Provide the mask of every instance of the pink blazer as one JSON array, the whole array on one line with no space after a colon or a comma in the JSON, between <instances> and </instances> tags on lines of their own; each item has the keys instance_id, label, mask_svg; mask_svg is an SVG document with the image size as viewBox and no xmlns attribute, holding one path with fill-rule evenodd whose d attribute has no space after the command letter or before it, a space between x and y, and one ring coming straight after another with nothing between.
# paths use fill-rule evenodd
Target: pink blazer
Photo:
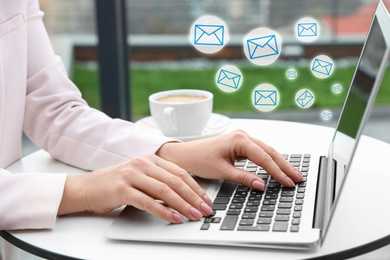
<instances>
[{"instance_id":1,"label":"pink blazer","mask_svg":"<svg viewBox=\"0 0 390 260\"><path fill-rule=\"evenodd\" d=\"M23 130L34 143L49 152L54 158L83 169L92 170L123 162L146 153L154 152L164 143L171 140L160 136L150 135L139 130L130 122L111 118L87 105L76 86L69 80L60 58L54 54L42 21L43 14L39 9L38 0L14 0L10 1L0 1L0 229L53 228L65 181L67 175L46 173L38 174L23 174L11 173L4 169L21 157L21 138Z\"/></svg>"}]
</instances>

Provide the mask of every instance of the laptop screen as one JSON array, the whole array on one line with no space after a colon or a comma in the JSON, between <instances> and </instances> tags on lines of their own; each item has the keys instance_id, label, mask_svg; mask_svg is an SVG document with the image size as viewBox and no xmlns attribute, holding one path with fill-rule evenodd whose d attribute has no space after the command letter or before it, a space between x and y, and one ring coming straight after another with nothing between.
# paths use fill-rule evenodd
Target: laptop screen
<instances>
[{"instance_id":1,"label":"laptop screen","mask_svg":"<svg viewBox=\"0 0 390 260\"><path fill-rule=\"evenodd\" d=\"M375 17L359 62L357 66L353 80L338 124L336 133L334 137L332 151L333 158L337 163L337 167L335 179L337 184L336 189L336 195L339 190L342 180L351 162L353 154L358 137L358 132L363 122L365 113L369 99L373 91L374 84L381 65L386 52L386 43L379 24L377 18Z\"/></svg>"},{"instance_id":2,"label":"laptop screen","mask_svg":"<svg viewBox=\"0 0 390 260\"><path fill-rule=\"evenodd\" d=\"M324 225L322 231L322 238L324 238L338 198L346 176L346 174L350 165L364 124L372 107L382 79L384 71L387 66L388 47L380 24L376 15L372 23L370 31L368 35L349 90L336 130L334 137L329 150L328 159L327 190L333 190L326 195L325 209L329 208L324 215Z\"/></svg>"}]
</instances>

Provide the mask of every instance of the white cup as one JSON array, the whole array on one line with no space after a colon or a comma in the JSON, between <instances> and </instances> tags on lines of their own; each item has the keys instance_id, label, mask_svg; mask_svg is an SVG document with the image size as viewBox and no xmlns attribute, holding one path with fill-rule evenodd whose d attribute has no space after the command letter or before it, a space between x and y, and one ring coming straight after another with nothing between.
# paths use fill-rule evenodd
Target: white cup
<instances>
[{"instance_id":1,"label":"white cup","mask_svg":"<svg viewBox=\"0 0 390 260\"><path fill-rule=\"evenodd\" d=\"M162 132L164 135L173 137L186 136L200 135L207 124L212 112L213 104L213 94L207 91L192 89L181 89L179 90L170 90L156 93L149 96L149 106L152 118L153 118L157 126ZM170 100L161 101L161 98L169 97L169 99L173 96L178 97L190 98L192 101L185 101L173 102ZM198 99L195 97L203 97L203 99Z\"/></svg>"}]
</instances>

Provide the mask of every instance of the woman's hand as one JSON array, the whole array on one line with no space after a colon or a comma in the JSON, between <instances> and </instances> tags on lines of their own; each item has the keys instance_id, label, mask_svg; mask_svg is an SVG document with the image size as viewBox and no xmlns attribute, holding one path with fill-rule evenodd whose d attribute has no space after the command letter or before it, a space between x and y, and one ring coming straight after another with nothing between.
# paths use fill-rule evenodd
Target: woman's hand
<instances>
[{"instance_id":1,"label":"woman's hand","mask_svg":"<svg viewBox=\"0 0 390 260\"><path fill-rule=\"evenodd\" d=\"M131 205L139 209L144 210L153 215L172 223L180 223L184 220L183 215L191 220L195 221L212 213L211 207L212 203L205 193L201 188L187 172L173 163L167 161L153 154L148 154L125 163L77 176L68 176L58 214L60 215L75 212L86 211L90 211L98 213L106 213L123 205ZM168 206L166 206L155 200L160 200Z\"/></svg>"},{"instance_id":2,"label":"woman's hand","mask_svg":"<svg viewBox=\"0 0 390 260\"><path fill-rule=\"evenodd\" d=\"M225 135L207 139L184 143L167 143L162 146L156 154L163 158L176 164L190 172L200 177L212 179L221 179L230 180L258 190L264 190L265 185L263 180L259 177L247 171L233 167L236 156L241 156L246 157L258 165L262 167L279 182L284 186L291 187L295 185L295 182L299 182L303 180L302 174L288 162L284 158L284 157L272 148L259 140L252 137L243 131L238 130Z\"/></svg>"}]
</instances>

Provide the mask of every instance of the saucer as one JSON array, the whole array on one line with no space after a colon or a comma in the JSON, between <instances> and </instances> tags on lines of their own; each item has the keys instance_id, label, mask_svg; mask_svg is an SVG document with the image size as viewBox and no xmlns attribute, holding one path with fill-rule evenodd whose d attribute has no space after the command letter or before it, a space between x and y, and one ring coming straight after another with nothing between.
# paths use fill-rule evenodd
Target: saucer
<instances>
[{"instance_id":1,"label":"saucer","mask_svg":"<svg viewBox=\"0 0 390 260\"><path fill-rule=\"evenodd\" d=\"M169 136L182 141L189 141L206 138L218 135L225 131L228 127L230 123L230 118L220 114L212 113L208 122L205 128L200 135L184 136ZM156 134L163 135L163 133L159 130L151 116L149 116L135 122L135 125L145 131Z\"/></svg>"}]
</instances>

